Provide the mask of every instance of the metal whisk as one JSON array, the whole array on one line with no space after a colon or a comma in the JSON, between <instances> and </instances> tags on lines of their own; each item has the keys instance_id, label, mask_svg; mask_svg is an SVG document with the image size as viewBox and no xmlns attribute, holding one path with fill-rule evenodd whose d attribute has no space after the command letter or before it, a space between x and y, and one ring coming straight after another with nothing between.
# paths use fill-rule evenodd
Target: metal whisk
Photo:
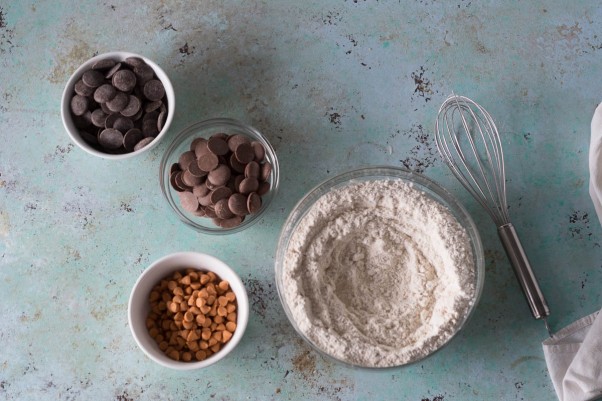
<instances>
[{"instance_id":1,"label":"metal whisk","mask_svg":"<svg viewBox=\"0 0 602 401\"><path fill-rule=\"evenodd\" d=\"M440 107L435 126L436 145L440 154L455 176L488 213L498 227L498 233L530 308L534 318L544 320L548 332L552 335L546 319L550 313L549 308L538 284L514 227L510 221L506 197L506 188L503 152L498 130L490 114L482 107L467 97L452 95Z\"/></svg>"}]
</instances>

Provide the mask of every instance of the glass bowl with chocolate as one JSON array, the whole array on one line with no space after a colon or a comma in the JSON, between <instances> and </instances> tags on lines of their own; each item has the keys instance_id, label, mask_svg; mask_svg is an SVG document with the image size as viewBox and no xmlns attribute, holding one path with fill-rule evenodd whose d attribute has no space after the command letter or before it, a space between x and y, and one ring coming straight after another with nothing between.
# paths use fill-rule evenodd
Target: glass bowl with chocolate
<instances>
[{"instance_id":1,"label":"glass bowl with chocolate","mask_svg":"<svg viewBox=\"0 0 602 401\"><path fill-rule=\"evenodd\" d=\"M239 232L257 222L270 204L277 192L279 180L279 166L275 151L263 134L256 129L237 120L225 118L216 118L193 124L181 132L170 145L163 157L160 166L160 182L162 193L173 211L180 220L193 229L206 234L223 234Z\"/></svg>"}]
</instances>

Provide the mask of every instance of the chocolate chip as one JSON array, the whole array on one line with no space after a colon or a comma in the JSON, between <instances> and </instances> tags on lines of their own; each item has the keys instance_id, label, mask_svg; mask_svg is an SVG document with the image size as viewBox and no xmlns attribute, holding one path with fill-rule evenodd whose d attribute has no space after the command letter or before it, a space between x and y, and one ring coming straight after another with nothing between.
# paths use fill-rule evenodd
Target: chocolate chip
<instances>
[{"instance_id":1,"label":"chocolate chip","mask_svg":"<svg viewBox=\"0 0 602 401\"><path fill-rule=\"evenodd\" d=\"M86 85L93 88L96 88L100 86L104 83L104 78L103 74L96 70L89 70L85 72L84 72L82 76L82 80L84 83Z\"/></svg>"},{"instance_id":2,"label":"chocolate chip","mask_svg":"<svg viewBox=\"0 0 602 401\"><path fill-rule=\"evenodd\" d=\"M159 132L161 132L164 126L167 114L167 111L161 111L159 114L157 121L157 128Z\"/></svg>"},{"instance_id":3,"label":"chocolate chip","mask_svg":"<svg viewBox=\"0 0 602 401\"><path fill-rule=\"evenodd\" d=\"M93 95L95 88L91 87L90 87L83 82L81 79L75 83L74 88L75 93L79 95L87 97Z\"/></svg>"},{"instance_id":4,"label":"chocolate chip","mask_svg":"<svg viewBox=\"0 0 602 401\"><path fill-rule=\"evenodd\" d=\"M208 144L206 139L203 138L203 140L198 142L194 149L195 153L197 155L197 159L207 154L211 153L208 148Z\"/></svg>"},{"instance_id":5,"label":"chocolate chip","mask_svg":"<svg viewBox=\"0 0 602 401\"><path fill-rule=\"evenodd\" d=\"M248 195L247 200L247 208L250 214L253 214L257 212L261 208L261 204L262 204L261 198L257 193L253 192L252 192Z\"/></svg>"},{"instance_id":6,"label":"chocolate chip","mask_svg":"<svg viewBox=\"0 0 602 401\"><path fill-rule=\"evenodd\" d=\"M121 63L117 63L105 74L105 78L107 79L111 79L114 75L121 67Z\"/></svg>"},{"instance_id":7,"label":"chocolate chip","mask_svg":"<svg viewBox=\"0 0 602 401\"><path fill-rule=\"evenodd\" d=\"M86 141L91 144L93 145L97 145L98 144L98 140L96 135L92 134L89 132L85 130L80 130L79 132L81 137Z\"/></svg>"},{"instance_id":8,"label":"chocolate chip","mask_svg":"<svg viewBox=\"0 0 602 401\"><path fill-rule=\"evenodd\" d=\"M223 139L219 137L215 136L212 136L208 141L207 146L210 152L216 155L221 156L227 154L229 149L228 146L227 142Z\"/></svg>"},{"instance_id":9,"label":"chocolate chip","mask_svg":"<svg viewBox=\"0 0 602 401\"><path fill-rule=\"evenodd\" d=\"M195 151L196 146L201 142L203 141L207 141L203 138L201 137L197 137L199 138L196 138L191 142L190 147L189 147L191 151Z\"/></svg>"},{"instance_id":10,"label":"chocolate chip","mask_svg":"<svg viewBox=\"0 0 602 401\"><path fill-rule=\"evenodd\" d=\"M132 68L134 68L141 65L145 65L146 63L141 58L135 57L129 57L124 60L124 62L125 64Z\"/></svg>"},{"instance_id":11,"label":"chocolate chip","mask_svg":"<svg viewBox=\"0 0 602 401\"><path fill-rule=\"evenodd\" d=\"M91 114L91 119L93 124L97 127L105 127L105 122L108 115L101 110L103 109L95 109Z\"/></svg>"},{"instance_id":12,"label":"chocolate chip","mask_svg":"<svg viewBox=\"0 0 602 401\"><path fill-rule=\"evenodd\" d=\"M119 131L115 129L111 128L106 128L99 134L98 141L101 146L107 149L119 149L123 144L123 134Z\"/></svg>"},{"instance_id":13,"label":"chocolate chip","mask_svg":"<svg viewBox=\"0 0 602 401\"><path fill-rule=\"evenodd\" d=\"M262 181L268 181L268 180L270 177L272 170L272 166L269 162L265 162L262 166L261 170L260 179Z\"/></svg>"},{"instance_id":14,"label":"chocolate chip","mask_svg":"<svg viewBox=\"0 0 602 401\"><path fill-rule=\"evenodd\" d=\"M117 91L112 85L108 84L101 84L95 91L93 97L96 102L101 103L105 103L113 99L117 95Z\"/></svg>"},{"instance_id":15,"label":"chocolate chip","mask_svg":"<svg viewBox=\"0 0 602 401\"><path fill-rule=\"evenodd\" d=\"M154 138L152 137L146 137L138 142L135 146L133 151L137 151L143 148L152 142Z\"/></svg>"},{"instance_id":16,"label":"chocolate chip","mask_svg":"<svg viewBox=\"0 0 602 401\"><path fill-rule=\"evenodd\" d=\"M152 79L147 81L144 85L143 93L148 100L154 101L162 99L165 94L165 90L161 80Z\"/></svg>"},{"instance_id":17,"label":"chocolate chip","mask_svg":"<svg viewBox=\"0 0 602 401\"><path fill-rule=\"evenodd\" d=\"M135 73L128 69L123 69L116 72L112 77L112 85L119 90L123 92L128 92L132 90L136 85L137 80Z\"/></svg>"},{"instance_id":18,"label":"chocolate chip","mask_svg":"<svg viewBox=\"0 0 602 401\"><path fill-rule=\"evenodd\" d=\"M241 163L237 160L236 155L232 153L229 159L230 166L231 166L234 171L240 173L244 173L245 169L245 165Z\"/></svg>"},{"instance_id":19,"label":"chocolate chip","mask_svg":"<svg viewBox=\"0 0 602 401\"><path fill-rule=\"evenodd\" d=\"M113 128L115 121L121 116L118 114L110 114L106 117L105 122L105 127L108 128Z\"/></svg>"},{"instance_id":20,"label":"chocolate chip","mask_svg":"<svg viewBox=\"0 0 602 401\"><path fill-rule=\"evenodd\" d=\"M239 186L239 189L240 193L245 194L249 194L249 193L257 191L259 187L259 183L257 179L253 177L248 177L250 178L244 178L241 182Z\"/></svg>"},{"instance_id":21,"label":"chocolate chip","mask_svg":"<svg viewBox=\"0 0 602 401\"><path fill-rule=\"evenodd\" d=\"M157 120L149 119L145 119L147 120L143 120L142 126L142 130L145 136L148 137L154 137L158 135L159 131L157 127Z\"/></svg>"},{"instance_id":22,"label":"chocolate chip","mask_svg":"<svg viewBox=\"0 0 602 401\"><path fill-rule=\"evenodd\" d=\"M193 194L199 199L209 194L210 190L203 183L193 187Z\"/></svg>"},{"instance_id":23,"label":"chocolate chip","mask_svg":"<svg viewBox=\"0 0 602 401\"><path fill-rule=\"evenodd\" d=\"M236 159L242 164L246 164L253 160L254 156L254 152L252 147L250 143L249 142L245 142L238 145L236 149L234 154L236 155Z\"/></svg>"},{"instance_id":24,"label":"chocolate chip","mask_svg":"<svg viewBox=\"0 0 602 401\"><path fill-rule=\"evenodd\" d=\"M176 176L181 175L181 171L178 171L171 174L170 175L170 183L173 189L177 191L178 192L182 192L186 190L178 184Z\"/></svg>"},{"instance_id":25,"label":"chocolate chip","mask_svg":"<svg viewBox=\"0 0 602 401\"><path fill-rule=\"evenodd\" d=\"M88 105L89 101L88 98L80 95L76 95L72 97L70 105L71 106L71 110L74 115L79 116L83 115L87 110L88 112Z\"/></svg>"},{"instance_id":26,"label":"chocolate chip","mask_svg":"<svg viewBox=\"0 0 602 401\"><path fill-rule=\"evenodd\" d=\"M257 141L250 142L254 152L254 157L255 161L260 162L264 161L265 155L265 149L263 145L259 142L258 141Z\"/></svg>"},{"instance_id":27,"label":"chocolate chip","mask_svg":"<svg viewBox=\"0 0 602 401\"><path fill-rule=\"evenodd\" d=\"M217 156L211 153L207 153L207 154L201 156L198 160L198 165L200 169L204 171L209 172L216 168L217 167L219 162ZM195 154L197 153L196 151Z\"/></svg>"},{"instance_id":28,"label":"chocolate chip","mask_svg":"<svg viewBox=\"0 0 602 401\"><path fill-rule=\"evenodd\" d=\"M203 177L207 175L208 173L200 168L198 164L196 159L189 163L188 167L188 171L193 175L197 177Z\"/></svg>"},{"instance_id":29,"label":"chocolate chip","mask_svg":"<svg viewBox=\"0 0 602 401\"><path fill-rule=\"evenodd\" d=\"M91 68L95 70L104 70L109 69L116 65L116 64L115 60L111 59L101 59L94 63Z\"/></svg>"},{"instance_id":30,"label":"chocolate chip","mask_svg":"<svg viewBox=\"0 0 602 401\"><path fill-rule=\"evenodd\" d=\"M128 105L129 101L129 96L126 94L122 92L117 92L115 96L111 100L106 102L107 108L113 112L120 112Z\"/></svg>"},{"instance_id":31,"label":"chocolate chip","mask_svg":"<svg viewBox=\"0 0 602 401\"><path fill-rule=\"evenodd\" d=\"M226 165L222 164L217 167L209 172L207 179L210 183L217 186L221 186L226 184L230 178L231 174L231 169Z\"/></svg>"},{"instance_id":32,"label":"chocolate chip","mask_svg":"<svg viewBox=\"0 0 602 401\"><path fill-rule=\"evenodd\" d=\"M229 188L221 186L211 191L209 195L211 203L215 204L220 200L229 198L232 194L232 192Z\"/></svg>"},{"instance_id":33,"label":"chocolate chip","mask_svg":"<svg viewBox=\"0 0 602 401\"><path fill-rule=\"evenodd\" d=\"M245 177L249 177L258 178L260 174L260 167L259 165L256 161L252 161L246 165L244 172Z\"/></svg>"},{"instance_id":34,"label":"chocolate chip","mask_svg":"<svg viewBox=\"0 0 602 401\"><path fill-rule=\"evenodd\" d=\"M132 117L138 113L140 111L141 107L141 102L139 98L133 95L129 95L128 98L128 102L126 106L121 110L121 114L124 116L128 117Z\"/></svg>"},{"instance_id":35,"label":"chocolate chip","mask_svg":"<svg viewBox=\"0 0 602 401\"><path fill-rule=\"evenodd\" d=\"M125 133L131 129L134 128L134 122L130 119L126 117L117 117L114 122L113 124L113 128L118 130L123 133Z\"/></svg>"},{"instance_id":36,"label":"chocolate chip","mask_svg":"<svg viewBox=\"0 0 602 401\"><path fill-rule=\"evenodd\" d=\"M178 161L178 164L181 170L187 170L191 162L196 161L196 158L194 152L189 151L181 154Z\"/></svg>"},{"instance_id":37,"label":"chocolate chip","mask_svg":"<svg viewBox=\"0 0 602 401\"><path fill-rule=\"evenodd\" d=\"M152 112L153 111L158 110L161 106L163 104L161 100L157 100L155 101L147 102L144 107L144 110L148 113Z\"/></svg>"},{"instance_id":38,"label":"chocolate chip","mask_svg":"<svg viewBox=\"0 0 602 401\"><path fill-rule=\"evenodd\" d=\"M192 192L180 192L179 194L182 207L186 210L192 212L196 211L199 207L199 203L196 197Z\"/></svg>"},{"instance_id":39,"label":"chocolate chip","mask_svg":"<svg viewBox=\"0 0 602 401\"><path fill-rule=\"evenodd\" d=\"M185 170L182 174L182 181L188 186L192 188L193 187L201 184L202 183L202 179L203 178L192 175L189 170Z\"/></svg>"},{"instance_id":40,"label":"chocolate chip","mask_svg":"<svg viewBox=\"0 0 602 401\"><path fill-rule=\"evenodd\" d=\"M141 64L134 67L133 71L136 76L137 81L138 85L142 86L148 81L152 79L154 75L154 72L152 68L146 64Z\"/></svg>"},{"instance_id":41,"label":"chocolate chip","mask_svg":"<svg viewBox=\"0 0 602 401\"><path fill-rule=\"evenodd\" d=\"M233 217L234 217L234 215L230 209L228 205L228 198L222 198L215 203L214 209L216 214L218 218L223 219L229 219Z\"/></svg>"},{"instance_id":42,"label":"chocolate chip","mask_svg":"<svg viewBox=\"0 0 602 401\"><path fill-rule=\"evenodd\" d=\"M235 193L229 197L228 202L229 209L236 215L243 216L248 214L247 203L247 197L239 193Z\"/></svg>"},{"instance_id":43,"label":"chocolate chip","mask_svg":"<svg viewBox=\"0 0 602 401\"><path fill-rule=\"evenodd\" d=\"M137 143L141 141L144 137L140 129L136 128L131 128L125 133L123 141L124 148L129 152L133 152L135 147Z\"/></svg>"},{"instance_id":44,"label":"chocolate chip","mask_svg":"<svg viewBox=\"0 0 602 401\"><path fill-rule=\"evenodd\" d=\"M244 135L240 134L236 134L231 136L230 136L228 140L228 146L230 150L230 151L235 152L237 148L240 144L249 142L249 138Z\"/></svg>"}]
</instances>

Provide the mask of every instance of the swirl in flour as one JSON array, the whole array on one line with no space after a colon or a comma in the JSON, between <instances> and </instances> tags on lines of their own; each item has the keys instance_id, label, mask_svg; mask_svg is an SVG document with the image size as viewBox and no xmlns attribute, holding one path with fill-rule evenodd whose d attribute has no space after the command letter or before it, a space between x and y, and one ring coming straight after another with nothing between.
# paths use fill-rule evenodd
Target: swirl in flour
<instances>
[{"instance_id":1,"label":"swirl in flour","mask_svg":"<svg viewBox=\"0 0 602 401\"><path fill-rule=\"evenodd\" d=\"M445 343L453 334L472 304L475 278L473 258L468 234L446 208L403 181L385 179L353 183L331 191L318 199L296 228L288 244L283 270L283 296L300 331L321 350L337 358L352 364L375 367L394 366L419 359Z\"/></svg>"}]
</instances>

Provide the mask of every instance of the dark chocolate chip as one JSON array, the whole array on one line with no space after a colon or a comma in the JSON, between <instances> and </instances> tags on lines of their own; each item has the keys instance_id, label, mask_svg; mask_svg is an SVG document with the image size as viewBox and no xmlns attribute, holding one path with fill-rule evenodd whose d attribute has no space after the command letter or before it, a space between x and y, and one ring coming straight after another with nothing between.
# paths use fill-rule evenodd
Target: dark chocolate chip
<instances>
[{"instance_id":1,"label":"dark chocolate chip","mask_svg":"<svg viewBox=\"0 0 602 401\"><path fill-rule=\"evenodd\" d=\"M148 100L154 101L162 99L165 94L165 89L161 81L156 79L152 79L147 81L144 85L143 93Z\"/></svg>"},{"instance_id":2,"label":"dark chocolate chip","mask_svg":"<svg viewBox=\"0 0 602 401\"><path fill-rule=\"evenodd\" d=\"M81 79L75 83L74 88L75 93L79 95L87 97L93 95L95 88L91 87L90 87L83 82Z\"/></svg>"},{"instance_id":3,"label":"dark chocolate chip","mask_svg":"<svg viewBox=\"0 0 602 401\"><path fill-rule=\"evenodd\" d=\"M132 90L136 85L137 80L135 73L128 69L123 69L118 71L113 75L112 79L112 83L115 88L124 92L128 92Z\"/></svg>"},{"instance_id":4,"label":"dark chocolate chip","mask_svg":"<svg viewBox=\"0 0 602 401\"><path fill-rule=\"evenodd\" d=\"M123 141L124 148L129 152L133 152L135 147L137 143L141 141L144 137L140 129L136 128L131 128L125 133Z\"/></svg>"},{"instance_id":5,"label":"dark chocolate chip","mask_svg":"<svg viewBox=\"0 0 602 401\"><path fill-rule=\"evenodd\" d=\"M136 76L137 81L139 86L143 86L146 82L152 79L154 75L154 71L151 67L146 64L141 64L137 66L135 66L133 71Z\"/></svg>"},{"instance_id":6,"label":"dark chocolate chip","mask_svg":"<svg viewBox=\"0 0 602 401\"><path fill-rule=\"evenodd\" d=\"M93 64L91 68L95 70L104 70L109 69L116 65L116 61L112 59L106 58L107 59L103 59L99 60Z\"/></svg>"},{"instance_id":7,"label":"dark chocolate chip","mask_svg":"<svg viewBox=\"0 0 602 401\"><path fill-rule=\"evenodd\" d=\"M87 111L88 111L88 106L89 102L88 98L80 95L76 95L72 97L70 105L72 113L77 116L81 116L82 115Z\"/></svg>"},{"instance_id":8,"label":"dark chocolate chip","mask_svg":"<svg viewBox=\"0 0 602 401\"><path fill-rule=\"evenodd\" d=\"M122 92L117 92L115 96L110 100L106 102L106 105L108 109L115 113L120 112L128 105L129 101L129 96L126 94Z\"/></svg>"},{"instance_id":9,"label":"dark chocolate chip","mask_svg":"<svg viewBox=\"0 0 602 401\"><path fill-rule=\"evenodd\" d=\"M95 101L99 103L104 103L109 101L113 99L116 95L117 91L112 85L108 84L101 84L95 91L93 96Z\"/></svg>"},{"instance_id":10,"label":"dark chocolate chip","mask_svg":"<svg viewBox=\"0 0 602 401\"><path fill-rule=\"evenodd\" d=\"M129 95L128 98L128 102L126 106L121 111L122 116L131 117L135 116L140 110L141 108L141 102L139 98L134 95Z\"/></svg>"},{"instance_id":11,"label":"dark chocolate chip","mask_svg":"<svg viewBox=\"0 0 602 401\"><path fill-rule=\"evenodd\" d=\"M111 128L105 128L100 134L98 139L99 143L103 148L108 149L117 149L123 146L123 134L118 130Z\"/></svg>"},{"instance_id":12,"label":"dark chocolate chip","mask_svg":"<svg viewBox=\"0 0 602 401\"><path fill-rule=\"evenodd\" d=\"M97 145L98 143L98 141L97 136L85 130L80 130L79 133L82 138L87 142L92 145Z\"/></svg>"},{"instance_id":13,"label":"dark chocolate chip","mask_svg":"<svg viewBox=\"0 0 602 401\"><path fill-rule=\"evenodd\" d=\"M120 69L122 64L120 63L116 63L105 75L105 79L111 79L114 75Z\"/></svg>"},{"instance_id":14,"label":"dark chocolate chip","mask_svg":"<svg viewBox=\"0 0 602 401\"><path fill-rule=\"evenodd\" d=\"M132 68L134 68L141 65L145 65L145 61L140 58L136 57L129 57L124 60L124 62L125 64Z\"/></svg>"},{"instance_id":15,"label":"dark chocolate chip","mask_svg":"<svg viewBox=\"0 0 602 401\"><path fill-rule=\"evenodd\" d=\"M155 101L147 102L144 107L144 110L148 113L152 112L153 111L158 110L161 106L163 104L161 100L157 100Z\"/></svg>"},{"instance_id":16,"label":"dark chocolate chip","mask_svg":"<svg viewBox=\"0 0 602 401\"><path fill-rule=\"evenodd\" d=\"M123 133L125 133L131 129L134 128L134 123L130 118L118 116L115 120L113 124L113 128L118 130Z\"/></svg>"},{"instance_id":17,"label":"dark chocolate chip","mask_svg":"<svg viewBox=\"0 0 602 401\"><path fill-rule=\"evenodd\" d=\"M88 86L94 88L96 88L100 86L105 82L103 74L96 70L89 70L85 72L84 72L82 76L82 81Z\"/></svg>"},{"instance_id":18,"label":"dark chocolate chip","mask_svg":"<svg viewBox=\"0 0 602 401\"><path fill-rule=\"evenodd\" d=\"M159 132L161 132L164 126L166 120L167 114L167 112L165 111L161 111L158 117L157 122L157 128Z\"/></svg>"},{"instance_id":19,"label":"dark chocolate chip","mask_svg":"<svg viewBox=\"0 0 602 401\"><path fill-rule=\"evenodd\" d=\"M121 116L118 114L110 114L106 117L105 122L105 128L113 128L115 121Z\"/></svg>"},{"instance_id":20,"label":"dark chocolate chip","mask_svg":"<svg viewBox=\"0 0 602 401\"><path fill-rule=\"evenodd\" d=\"M155 139L152 137L145 137L145 138L141 140L135 145L134 150L135 151L137 151L145 147L153 141Z\"/></svg>"},{"instance_id":21,"label":"dark chocolate chip","mask_svg":"<svg viewBox=\"0 0 602 401\"><path fill-rule=\"evenodd\" d=\"M103 110L99 108L99 109L94 110L91 114L92 123L97 127L105 127L105 122L108 115L107 114L103 112Z\"/></svg>"},{"instance_id":22,"label":"dark chocolate chip","mask_svg":"<svg viewBox=\"0 0 602 401\"><path fill-rule=\"evenodd\" d=\"M143 117L142 128L142 130L145 136L148 137L156 137L159 133L158 129L157 128L157 120L147 119L145 121Z\"/></svg>"}]
</instances>

